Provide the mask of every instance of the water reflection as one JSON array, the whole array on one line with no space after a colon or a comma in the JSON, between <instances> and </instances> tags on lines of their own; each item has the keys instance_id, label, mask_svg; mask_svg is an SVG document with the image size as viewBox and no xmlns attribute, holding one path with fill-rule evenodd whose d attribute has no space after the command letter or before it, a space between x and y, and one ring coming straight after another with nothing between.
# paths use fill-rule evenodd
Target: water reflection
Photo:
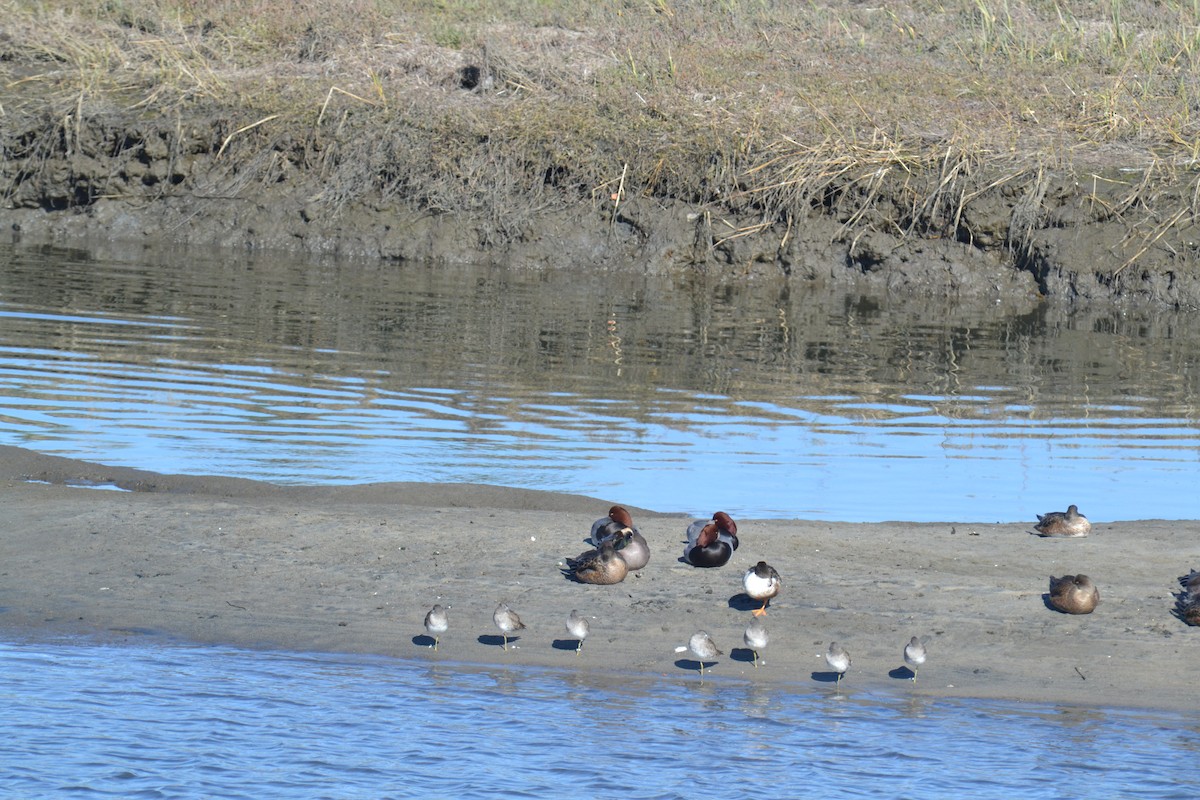
<instances>
[{"instance_id":1,"label":"water reflection","mask_svg":"<svg viewBox=\"0 0 1200 800\"><path fill-rule=\"evenodd\" d=\"M75 251L0 248L0 443L167 472L218 473L286 482L469 481L578 492L658 509L708 514L714 502L740 515L855 520L1020 520L1074 501L1093 519L1196 516L1187 502L1200 453L1197 366L1200 320L1197 316L1113 311L1067 315L1045 307L975 306L846 295L794 283L566 272L530 273L496 268L317 262L267 257L166 253L99 259Z\"/></svg>"}]
</instances>

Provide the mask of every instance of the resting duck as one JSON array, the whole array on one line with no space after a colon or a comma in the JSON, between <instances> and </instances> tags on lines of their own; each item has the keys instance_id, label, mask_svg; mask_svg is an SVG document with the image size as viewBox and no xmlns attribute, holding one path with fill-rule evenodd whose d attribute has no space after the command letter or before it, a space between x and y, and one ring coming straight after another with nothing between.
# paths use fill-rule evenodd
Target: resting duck
<instances>
[{"instance_id":1,"label":"resting duck","mask_svg":"<svg viewBox=\"0 0 1200 800\"><path fill-rule=\"evenodd\" d=\"M1177 596L1176 615L1187 624L1193 626L1200 626L1200 571L1192 570L1187 575L1181 576L1179 580L1182 590Z\"/></svg>"},{"instance_id":2,"label":"resting duck","mask_svg":"<svg viewBox=\"0 0 1200 800\"><path fill-rule=\"evenodd\" d=\"M1090 533L1091 527L1090 521L1084 516L1078 513L1077 505L1070 505L1066 512L1051 512L1044 515L1038 514L1039 523L1034 528L1042 537L1085 537Z\"/></svg>"},{"instance_id":3,"label":"resting duck","mask_svg":"<svg viewBox=\"0 0 1200 800\"><path fill-rule=\"evenodd\" d=\"M627 576L629 568L619 551L625 547L631 534L623 532L605 541L598 548L584 552L576 558L566 560L567 566L566 572L580 582L599 585L610 585L622 582Z\"/></svg>"},{"instance_id":4,"label":"resting duck","mask_svg":"<svg viewBox=\"0 0 1200 800\"><path fill-rule=\"evenodd\" d=\"M593 524L590 535L591 542L597 547L624 531L630 534L624 547L618 550L618 554L625 560L629 571L641 570L647 565L650 558L650 549L646 540L634 525L630 512L622 506L613 505L607 517L599 519Z\"/></svg>"},{"instance_id":5,"label":"resting duck","mask_svg":"<svg viewBox=\"0 0 1200 800\"><path fill-rule=\"evenodd\" d=\"M1050 577L1049 590L1049 599L1052 607L1069 614L1084 614L1091 613L1095 608L1099 600L1099 594L1097 588L1087 575L1065 575L1060 578Z\"/></svg>"},{"instance_id":6,"label":"resting duck","mask_svg":"<svg viewBox=\"0 0 1200 800\"><path fill-rule=\"evenodd\" d=\"M743 577L743 586L748 596L753 599L762 601L762 606L752 612L754 616L765 616L767 606L772 598L778 595L781 589L781 579L777 571L764 561L759 561L755 566L746 571Z\"/></svg>"},{"instance_id":7,"label":"resting duck","mask_svg":"<svg viewBox=\"0 0 1200 800\"><path fill-rule=\"evenodd\" d=\"M684 560L695 566L704 567L720 567L727 563L739 544L736 524L726 512L720 511L714 514L711 520L697 520L690 524L686 532L687 542L684 549Z\"/></svg>"}]
</instances>

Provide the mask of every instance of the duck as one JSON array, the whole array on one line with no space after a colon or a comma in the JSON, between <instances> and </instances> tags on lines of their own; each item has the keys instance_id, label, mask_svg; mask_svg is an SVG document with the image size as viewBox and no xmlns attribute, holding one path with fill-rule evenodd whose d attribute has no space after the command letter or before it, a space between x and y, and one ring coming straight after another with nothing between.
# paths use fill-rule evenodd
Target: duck
<instances>
[{"instance_id":1,"label":"duck","mask_svg":"<svg viewBox=\"0 0 1200 800\"><path fill-rule=\"evenodd\" d=\"M917 679L917 671L921 665L925 663L927 656L927 649L917 636L913 636L903 649L903 658L905 663L912 671L912 681L915 683Z\"/></svg>"},{"instance_id":2,"label":"duck","mask_svg":"<svg viewBox=\"0 0 1200 800\"><path fill-rule=\"evenodd\" d=\"M436 652L440 639L440 635L444 633L448 630L448 617L447 610L440 604L435 604L426 615L424 619L424 626L428 634L433 638L434 642L432 647Z\"/></svg>"},{"instance_id":3,"label":"duck","mask_svg":"<svg viewBox=\"0 0 1200 800\"><path fill-rule=\"evenodd\" d=\"M503 649L507 651L508 638L509 634L526 628L519 615L504 602L500 602L494 611L493 620L497 628L502 632L503 642Z\"/></svg>"},{"instance_id":4,"label":"duck","mask_svg":"<svg viewBox=\"0 0 1200 800\"><path fill-rule=\"evenodd\" d=\"M1067 614L1087 614L1092 612L1099 601L1099 591L1088 576L1080 574L1078 575L1065 575L1060 578L1050 576L1049 587L1049 602L1055 608Z\"/></svg>"},{"instance_id":5,"label":"duck","mask_svg":"<svg viewBox=\"0 0 1200 800\"><path fill-rule=\"evenodd\" d=\"M1181 594L1177 602L1177 614L1182 621L1191 626L1200 626L1200 594L1186 592Z\"/></svg>"},{"instance_id":6,"label":"duck","mask_svg":"<svg viewBox=\"0 0 1200 800\"><path fill-rule=\"evenodd\" d=\"M1183 590L1177 595L1176 610L1176 615L1187 624L1193 626L1200 626L1200 571L1193 569L1186 575L1182 576L1178 579Z\"/></svg>"},{"instance_id":7,"label":"duck","mask_svg":"<svg viewBox=\"0 0 1200 800\"><path fill-rule=\"evenodd\" d=\"M629 571L628 564L620 554L630 539L631 534L627 531L623 531L613 538L605 540L598 548L584 552L575 558L566 559L567 568L565 572L580 582L598 585L611 585L623 582Z\"/></svg>"},{"instance_id":8,"label":"duck","mask_svg":"<svg viewBox=\"0 0 1200 800\"><path fill-rule=\"evenodd\" d=\"M633 523L632 516L626 508L615 504L610 509L608 516L598 520L593 524L589 539L596 548L623 532L628 532L629 536L624 547L617 552L625 561L629 572L635 572L646 567L650 559L650 549L647 541Z\"/></svg>"},{"instance_id":9,"label":"duck","mask_svg":"<svg viewBox=\"0 0 1200 800\"><path fill-rule=\"evenodd\" d=\"M609 510L608 515L595 521L592 526L589 538L590 542L597 547L605 540L611 538L624 529L636 531L630 512L621 505L613 505Z\"/></svg>"},{"instance_id":10,"label":"duck","mask_svg":"<svg viewBox=\"0 0 1200 800\"><path fill-rule=\"evenodd\" d=\"M766 615L766 609L771 599L778 595L782 586L781 579L777 571L764 561L759 561L755 566L747 570L743 577L743 586L748 596L754 600L762 600L762 606L752 611L753 615L757 617Z\"/></svg>"},{"instance_id":11,"label":"duck","mask_svg":"<svg viewBox=\"0 0 1200 800\"><path fill-rule=\"evenodd\" d=\"M1200 594L1200 570L1191 569L1188 574L1180 577L1179 582L1185 591L1195 594Z\"/></svg>"},{"instance_id":12,"label":"duck","mask_svg":"<svg viewBox=\"0 0 1200 800\"><path fill-rule=\"evenodd\" d=\"M1042 537L1083 537L1088 536L1091 530L1091 522L1084 516L1079 514L1077 506L1073 504L1068 507L1066 512L1051 512L1037 515L1039 521L1034 528Z\"/></svg>"},{"instance_id":13,"label":"duck","mask_svg":"<svg viewBox=\"0 0 1200 800\"><path fill-rule=\"evenodd\" d=\"M717 511L710 520L696 520L689 525L686 532L686 541L683 558L686 562L699 567L720 567L727 563L739 544L736 524L728 514L722 511Z\"/></svg>"}]
</instances>

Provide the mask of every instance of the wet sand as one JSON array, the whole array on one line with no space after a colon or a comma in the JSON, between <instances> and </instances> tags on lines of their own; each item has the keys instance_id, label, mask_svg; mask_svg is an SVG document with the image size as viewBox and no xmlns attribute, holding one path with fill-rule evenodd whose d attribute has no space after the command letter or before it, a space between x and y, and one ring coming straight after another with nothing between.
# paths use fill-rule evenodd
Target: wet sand
<instances>
[{"instance_id":1,"label":"wet sand","mask_svg":"<svg viewBox=\"0 0 1200 800\"><path fill-rule=\"evenodd\" d=\"M840 691L1003 698L1076 704L1200 710L1191 669L1200 651L1200 628L1189 628L1172 614L1176 578L1200 564L1200 521L1094 522L1091 537L1072 540L1038 538L1027 525L968 522L851 524L738 519L741 547L723 569L700 570L680 562L686 517L630 509L653 551L648 567L615 586L582 585L562 577L562 559L582 553L590 524L619 500L472 485L388 484L353 487L283 487L237 479L166 476L45 456L0 446L0 488L4 532L0 540L0 627L8 637L80 634L116 642L157 637L253 647L377 654L408 659L541 666L606 673L641 673L697 682L696 661L673 650L698 630L707 630L723 651L707 680L770 682L799 691L834 691L823 653L832 639L844 644L854 660ZM741 592L741 574L763 558L783 575L784 593L771 602L766 622L772 640L756 670L741 639L753 605ZM1050 609L1044 599L1050 574L1089 574L1100 588L1101 604L1090 616L1069 616ZM491 617L498 601L508 602L528 625L506 653ZM450 606L450 628L435 653L421 623L434 602ZM912 635L927 637L929 657L915 685L903 665L902 648ZM578 657L564 627L572 608L589 616L592 634ZM107 491L68 484L90 482L120 486L132 491Z\"/></svg>"}]
</instances>

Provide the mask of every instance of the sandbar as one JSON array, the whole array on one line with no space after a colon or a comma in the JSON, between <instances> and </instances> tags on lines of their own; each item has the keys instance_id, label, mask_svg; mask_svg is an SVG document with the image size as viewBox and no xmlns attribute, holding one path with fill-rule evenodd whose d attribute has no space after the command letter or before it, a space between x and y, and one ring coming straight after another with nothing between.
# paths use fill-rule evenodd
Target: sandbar
<instances>
[{"instance_id":1,"label":"sandbar","mask_svg":"<svg viewBox=\"0 0 1200 800\"><path fill-rule=\"evenodd\" d=\"M965 521L855 524L773 519L738 519L741 546L725 568L698 569L680 561L686 516L630 508L653 553L648 567L613 586L582 585L563 576L563 559L583 552L590 524L621 500L480 485L398 483L355 486L286 486L220 477L162 475L0 447L3 533L0 537L0 629L5 637L86 636L114 642L155 639L519 667L530 665L610 675L635 674L698 682L695 660L674 650L698 630L707 630L724 652L704 680L766 683L802 692L835 690L822 656L831 639L844 644L854 661L839 691L989 698L1094 706L1200 711L1193 669L1200 650L1200 632L1172 614L1178 577L1200 564L1200 521L1094 521L1091 537L1047 540L1030 534L1030 524ZM756 669L741 640L753 606L742 593L741 574L761 558L777 568L785 584L764 618L772 640ZM1100 586L1101 603L1091 615L1071 616L1052 610L1044 601L1049 576L1083 572ZM491 616L499 601L510 603L528 626L505 652ZM915 684L903 667L902 646L913 635L927 639L929 656ZM450 628L434 651L421 623L434 602L450 607ZM579 656L564 628L572 608L590 617L592 633Z\"/></svg>"}]
</instances>

